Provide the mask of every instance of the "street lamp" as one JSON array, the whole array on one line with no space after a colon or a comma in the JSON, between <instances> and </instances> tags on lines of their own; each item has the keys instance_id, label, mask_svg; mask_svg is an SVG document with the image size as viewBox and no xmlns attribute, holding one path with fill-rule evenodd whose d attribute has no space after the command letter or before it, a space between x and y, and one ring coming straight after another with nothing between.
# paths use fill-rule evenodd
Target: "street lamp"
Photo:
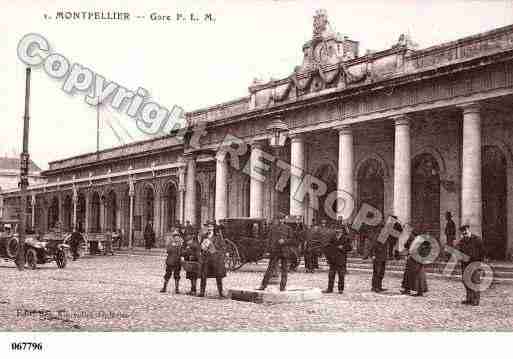
<instances>
[{"instance_id":1,"label":"street lamp","mask_svg":"<svg viewBox=\"0 0 513 359\"><path fill-rule=\"evenodd\" d=\"M25 265L25 243L26 221L26 214L27 198L26 194L28 186L28 175L30 158L28 152L29 130L29 110L30 88L30 79L31 69L26 67L26 82L25 103L25 107L23 131L23 145L22 152L20 156L20 180L19 184L22 210L21 212L18 239L19 237L18 246L18 250L16 260L16 264L19 271L23 270Z\"/></svg>"}]
</instances>

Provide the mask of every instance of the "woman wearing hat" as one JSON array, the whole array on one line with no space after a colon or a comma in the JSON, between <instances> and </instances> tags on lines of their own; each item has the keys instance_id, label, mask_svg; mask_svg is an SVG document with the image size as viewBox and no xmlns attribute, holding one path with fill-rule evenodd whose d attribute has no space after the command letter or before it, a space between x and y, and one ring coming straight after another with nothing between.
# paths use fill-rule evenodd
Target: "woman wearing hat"
<instances>
[{"instance_id":1,"label":"woman wearing hat","mask_svg":"<svg viewBox=\"0 0 513 359\"><path fill-rule=\"evenodd\" d=\"M222 279L226 276L225 259L225 242L221 235L216 230L215 221L207 221L207 233L202 236L201 247L201 275L200 292L199 296L201 297L205 296L207 278L216 278L217 287L220 297L224 297Z\"/></svg>"}]
</instances>

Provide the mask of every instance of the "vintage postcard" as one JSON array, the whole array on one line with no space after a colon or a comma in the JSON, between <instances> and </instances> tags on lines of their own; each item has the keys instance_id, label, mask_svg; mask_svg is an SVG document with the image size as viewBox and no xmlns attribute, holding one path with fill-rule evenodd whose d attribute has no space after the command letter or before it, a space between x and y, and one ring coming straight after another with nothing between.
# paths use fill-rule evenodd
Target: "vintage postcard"
<instances>
[{"instance_id":1,"label":"vintage postcard","mask_svg":"<svg viewBox=\"0 0 513 359\"><path fill-rule=\"evenodd\" d=\"M349 1L72 1L0 2L0 115L0 341L8 356L21 352L50 353L46 334L66 332L87 353L103 333L164 332L171 336L193 331L198 337L213 332L281 335L285 332L329 333L442 332L510 332L513 328L513 5L512 1ZM84 345L84 332L96 334ZM222 345L222 355L235 354Z\"/></svg>"}]
</instances>

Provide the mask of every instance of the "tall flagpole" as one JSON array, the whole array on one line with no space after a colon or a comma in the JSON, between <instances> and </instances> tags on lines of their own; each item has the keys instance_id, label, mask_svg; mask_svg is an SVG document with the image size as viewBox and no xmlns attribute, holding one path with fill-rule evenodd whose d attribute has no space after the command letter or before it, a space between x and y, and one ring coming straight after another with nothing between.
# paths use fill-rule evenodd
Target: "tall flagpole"
<instances>
[{"instance_id":1,"label":"tall flagpole","mask_svg":"<svg viewBox=\"0 0 513 359\"><path fill-rule=\"evenodd\" d=\"M100 145L100 132L99 128L100 124L100 102L98 102L97 107L97 122L96 141L96 147L97 157L99 157Z\"/></svg>"},{"instance_id":2,"label":"tall flagpole","mask_svg":"<svg viewBox=\"0 0 513 359\"><path fill-rule=\"evenodd\" d=\"M29 155L28 151L29 137L29 120L30 82L31 69L26 67L26 80L25 103L25 109L23 127L23 143L22 152L20 156L20 181L19 185L20 189L21 205L21 212L20 216L18 249L16 259L16 264L19 271L23 270L25 265L25 235L26 228L27 190L28 185Z\"/></svg>"}]
</instances>

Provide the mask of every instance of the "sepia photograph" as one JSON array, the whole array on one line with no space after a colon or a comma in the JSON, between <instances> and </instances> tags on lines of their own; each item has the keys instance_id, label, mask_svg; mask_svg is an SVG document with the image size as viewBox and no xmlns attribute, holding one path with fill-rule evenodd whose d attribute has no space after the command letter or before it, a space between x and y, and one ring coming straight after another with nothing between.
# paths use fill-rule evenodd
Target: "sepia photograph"
<instances>
[{"instance_id":1,"label":"sepia photograph","mask_svg":"<svg viewBox=\"0 0 513 359\"><path fill-rule=\"evenodd\" d=\"M0 232L0 356L9 358L18 355L56 357L100 355L159 355L255 358L274 354L298 357L393 355L399 357L467 356L484 357L486 348L506 347L513 330L513 0L379 0L315 1L300 0L192 1L21 1L0 0Z\"/></svg>"}]
</instances>

